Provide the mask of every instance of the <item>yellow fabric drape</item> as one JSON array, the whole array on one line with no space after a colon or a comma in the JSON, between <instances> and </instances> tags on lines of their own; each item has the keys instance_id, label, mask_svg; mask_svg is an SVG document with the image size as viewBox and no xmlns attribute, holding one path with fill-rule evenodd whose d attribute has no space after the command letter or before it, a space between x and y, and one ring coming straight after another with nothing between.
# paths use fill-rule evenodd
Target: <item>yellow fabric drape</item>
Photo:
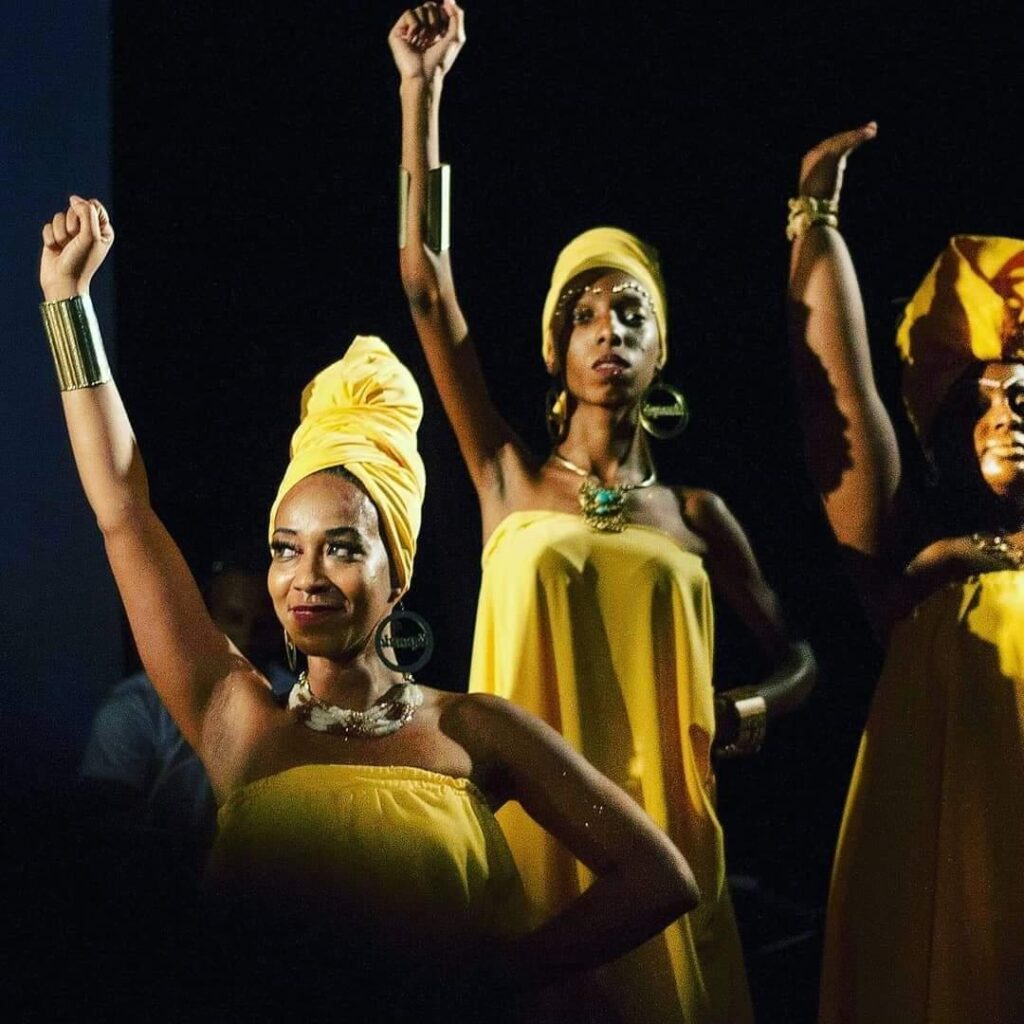
<instances>
[{"instance_id":1,"label":"yellow fabric drape","mask_svg":"<svg viewBox=\"0 0 1024 1024\"><path fill-rule=\"evenodd\" d=\"M474 936L513 934L525 928L526 914L521 883L503 834L482 796L469 781L413 767L315 764L296 767L249 784L234 793L219 810L217 835L206 874L212 890L283 901L290 907L319 917L344 912L337 920L344 934L359 925L411 943L414 939L472 941Z\"/></svg>"},{"instance_id":2,"label":"yellow fabric drape","mask_svg":"<svg viewBox=\"0 0 1024 1024\"><path fill-rule=\"evenodd\" d=\"M475 633L470 690L500 694L544 719L606 775L632 794L683 851L694 871L703 898L699 907L642 947L599 972L609 1005L630 1024L743 1024L751 1015L740 949L725 882L723 836L714 808L714 778L709 757L715 722L711 683L713 619L709 582L700 560L658 530L632 525L619 535L592 532L577 515L546 511L524 511L509 515L491 536L483 555L484 572ZM564 905L590 883L589 872L513 804L498 813L535 910L545 915Z\"/></svg>"},{"instance_id":3,"label":"yellow fabric drape","mask_svg":"<svg viewBox=\"0 0 1024 1024\"><path fill-rule=\"evenodd\" d=\"M903 361L903 394L908 413L921 439L927 439L942 403L953 384L972 363L1024 359L1024 241L998 237L961 235L952 237L906 307L896 341Z\"/></svg>"},{"instance_id":4,"label":"yellow fabric drape","mask_svg":"<svg viewBox=\"0 0 1024 1024\"><path fill-rule=\"evenodd\" d=\"M937 591L895 628L860 748L839 838L829 899L820 1017L822 1024L1007 1024L1024 1020L1024 735L1024 572L991 573Z\"/></svg>"},{"instance_id":5,"label":"yellow fabric drape","mask_svg":"<svg viewBox=\"0 0 1024 1024\"><path fill-rule=\"evenodd\" d=\"M270 512L268 533L273 534L277 510L285 495L305 477L334 466L343 466L360 481L375 504L381 521L381 532L390 555L399 586L404 590L410 583L425 490L425 470L417 449L416 434L422 418L422 398L412 375L379 337L357 335L342 358L318 373L302 392L300 423L291 440L291 458Z\"/></svg>"}]
</instances>

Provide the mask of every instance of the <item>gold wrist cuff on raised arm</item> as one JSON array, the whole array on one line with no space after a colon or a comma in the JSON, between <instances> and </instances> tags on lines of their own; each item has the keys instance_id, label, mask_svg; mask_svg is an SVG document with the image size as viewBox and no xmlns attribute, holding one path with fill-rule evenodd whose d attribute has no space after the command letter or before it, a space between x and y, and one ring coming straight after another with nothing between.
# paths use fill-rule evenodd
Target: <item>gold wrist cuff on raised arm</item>
<instances>
[{"instance_id":1,"label":"gold wrist cuff on raised arm","mask_svg":"<svg viewBox=\"0 0 1024 1024\"><path fill-rule=\"evenodd\" d=\"M786 236L789 241L793 241L803 235L807 229L815 224L822 223L834 228L838 228L838 199L822 199L803 195L788 200L788 214L786 230Z\"/></svg>"},{"instance_id":2,"label":"gold wrist cuff on raised arm","mask_svg":"<svg viewBox=\"0 0 1024 1024\"><path fill-rule=\"evenodd\" d=\"M451 237L451 169L449 164L442 164L438 167L430 170L428 174L427 217L427 244L436 253L447 251L450 247Z\"/></svg>"},{"instance_id":3,"label":"gold wrist cuff on raised arm","mask_svg":"<svg viewBox=\"0 0 1024 1024\"><path fill-rule=\"evenodd\" d=\"M403 166L399 166L398 173L398 248L403 249L407 246L408 224L408 211L411 176L409 171Z\"/></svg>"},{"instance_id":4,"label":"gold wrist cuff on raised arm","mask_svg":"<svg viewBox=\"0 0 1024 1024\"><path fill-rule=\"evenodd\" d=\"M97 386L111 380L111 374L103 346L102 338L91 300L88 296L76 296L68 299L40 303L40 310L53 357L61 392Z\"/></svg>"},{"instance_id":5,"label":"gold wrist cuff on raised arm","mask_svg":"<svg viewBox=\"0 0 1024 1024\"><path fill-rule=\"evenodd\" d=\"M739 721L739 730L735 740L718 750L719 756L727 758L743 756L756 753L761 749L765 738L767 717L767 706L763 696L757 695L733 700L733 706Z\"/></svg>"}]
</instances>

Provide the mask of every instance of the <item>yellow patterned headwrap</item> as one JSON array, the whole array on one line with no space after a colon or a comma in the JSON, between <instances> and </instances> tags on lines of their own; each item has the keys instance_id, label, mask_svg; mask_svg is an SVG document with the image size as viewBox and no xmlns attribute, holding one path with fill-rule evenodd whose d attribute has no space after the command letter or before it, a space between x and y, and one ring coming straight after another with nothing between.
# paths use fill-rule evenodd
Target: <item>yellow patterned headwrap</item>
<instances>
[{"instance_id":1,"label":"yellow patterned headwrap","mask_svg":"<svg viewBox=\"0 0 1024 1024\"><path fill-rule=\"evenodd\" d=\"M636 279L650 293L655 305L654 314L660 330L659 366L664 364L667 358L667 314L665 289L656 250L629 232L613 227L599 227L588 230L575 238L560 252L553 271L550 287L545 300L542 318L542 354L546 363L553 364L558 350L553 321L558 302L567 285L578 275L586 271L601 268L622 271Z\"/></svg>"},{"instance_id":2,"label":"yellow patterned headwrap","mask_svg":"<svg viewBox=\"0 0 1024 1024\"><path fill-rule=\"evenodd\" d=\"M949 389L973 362L1024 361L1024 241L998 237L961 235L952 237L906 307L896 340L903 362L903 395L910 418L920 438L926 441Z\"/></svg>"},{"instance_id":3,"label":"yellow patterned headwrap","mask_svg":"<svg viewBox=\"0 0 1024 1024\"><path fill-rule=\"evenodd\" d=\"M378 510L381 530L400 587L404 590L410 582L425 490L425 470L417 449L416 434L422 418L422 398L413 376L379 337L357 335L342 358L318 373L302 392L300 423L291 440L291 459L270 512L269 531L272 538L278 507L286 494L303 479L329 467L342 466L361 482Z\"/></svg>"}]
</instances>

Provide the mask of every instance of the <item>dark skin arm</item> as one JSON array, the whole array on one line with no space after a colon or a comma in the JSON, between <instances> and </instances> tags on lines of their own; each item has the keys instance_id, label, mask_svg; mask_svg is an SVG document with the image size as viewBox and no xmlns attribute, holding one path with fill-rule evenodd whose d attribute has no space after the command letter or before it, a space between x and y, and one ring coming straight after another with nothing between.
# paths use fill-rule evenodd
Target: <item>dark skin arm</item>
<instances>
[{"instance_id":1,"label":"dark skin arm","mask_svg":"<svg viewBox=\"0 0 1024 1024\"><path fill-rule=\"evenodd\" d=\"M513 799L596 875L591 886L560 913L501 952L505 977L532 978L539 983L611 960L651 937L698 904L699 894L691 871L682 855L632 798L597 771L552 728L516 706L497 697L475 694L457 699L442 720L442 729L466 748L476 767L474 773L495 808Z\"/></svg>"},{"instance_id":2,"label":"dark skin arm","mask_svg":"<svg viewBox=\"0 0 1024 1024\"><path fill-rule=\"evenodd\" d=\"M790 331L809 465L832 529L848 557L848 567L874 620L884 629L900 585L902 569L893 555L896 537L896 501L901 479L901 466L894 429L875 386L860 288L846 243L836 229L818 223L794 242L790 262L789 295ZM807 153L801 165L799 193L820 198L838 198L847 156L877 133L874 123L828 138Z\"/></svg>"},{"instance_id":3,"label":"dark skin arm","mask_svg":"<svg viewBox=\"0 0 1024 1024\"><path fill-rule=\"evenodd\" d=\"M405 12L390 32L389 43L401 78L402 140L402 165L410 174L406 245L399 252L401 278L410 309L429 367L473 481L483 501L493 490L500 490L501 462L506 458L520 459L521 445L492 402L480 366L479 360L456 295L449 252L433 253L425 243L427 171L439 167L439 114L443 82L465 41L465 15L458 5L429 3Z\"/></svg>"},{"instance_id":4,"label":"dark skin arm","mask_svg":"<svg viewBox=\"0 0 1024 1024\"><path fill-rule=\"evenodd\" d=\"M176 544L150 506L147 478L137 443L115 383L61 393L64 411L76 465L88 500L96 518L142 662L160 696L187 739L204 761L215 788L224 789L240 769L251 733L275 710L268 684L212 622L198 588ZM113 243L113 229L102 203L73 196L68 209L57 214L44 228L40 280L45 300L57 301L89 293L89 283Z\"/></svg>"},{"instance_id":5,"label":"dark skin arm","mask_svg":"<svg viewBox=\"0 0 1024 1024\"><path fill-rule=\"evenodd\" d=\"M744 532L723 501L717 496L705 490L689 489L680 494L681 505L686 522L705 542L704 562L713 584L756 638L762 650L775 666L772 672L755 686L727 691L719 696L730 699L716 703L716 747L730 743L736 736L738 721L731 707L732 700L757 695L764 697L769 721L794 710L806 699L815 684L817 668L813 653L807 642L790 640L778 599L766 581Z\"/></svg>"}]
</instances>

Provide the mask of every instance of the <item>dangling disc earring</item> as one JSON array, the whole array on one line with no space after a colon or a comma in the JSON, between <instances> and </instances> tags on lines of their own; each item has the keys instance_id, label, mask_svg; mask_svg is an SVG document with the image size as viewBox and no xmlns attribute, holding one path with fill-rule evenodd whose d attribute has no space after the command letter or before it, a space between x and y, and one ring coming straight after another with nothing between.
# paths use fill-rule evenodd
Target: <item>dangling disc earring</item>
<instances>
[{"instance_id":1,"label":"dangling disc earring","mask_svg":"<svg viewBox=\"0 0 1024 1024\"><path fill-rule=\"evenodd\" d=\"M639 409L639 421L643 429L651 436L660 440L667 440L677 437L686 429L690 416L689 406L681 390L663 381L658 377L648 386L641 399Z\"/></svg>"},{"instance_id":2,"label":"dangling disc earring","mask_svg":"<svg viewBox=\"0 0 1024 1024\"><path fill-rule=\"evenodd\" d=\"M419 614L406 610L401 605L380 622L375 632L374 640L376 652L381 661L391 670L401 673L410 680L415 672L420 671L431 659L434 649L434 635L429 623Z\"/></svg>"}]
</instances>

